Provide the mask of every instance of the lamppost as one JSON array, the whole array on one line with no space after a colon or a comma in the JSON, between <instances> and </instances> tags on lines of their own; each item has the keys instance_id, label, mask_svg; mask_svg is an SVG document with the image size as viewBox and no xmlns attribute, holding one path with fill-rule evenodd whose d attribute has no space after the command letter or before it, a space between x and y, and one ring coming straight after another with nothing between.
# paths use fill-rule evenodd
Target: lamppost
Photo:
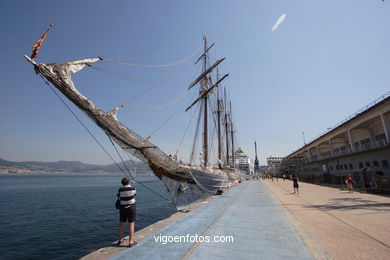
<instances>
[{"instance_id":1,"label":"lamppost","mask_svg":"<svg viewBox=\"0 0 390 260\"><path fill-rule=\"evenodd\" d=\"M304 132L305 131L302 131L303 141L304 145L306 145L305 137Z\"/></svg>"}]
</instances>

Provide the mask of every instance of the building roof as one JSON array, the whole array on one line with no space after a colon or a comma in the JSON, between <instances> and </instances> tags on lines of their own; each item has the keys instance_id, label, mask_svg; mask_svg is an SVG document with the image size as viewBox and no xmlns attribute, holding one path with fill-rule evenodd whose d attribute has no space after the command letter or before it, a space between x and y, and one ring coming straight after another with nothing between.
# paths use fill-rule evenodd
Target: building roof
<instances>
[{"instance_id":1,"label":"building roof","mask_svg":"<svg viewBox=\"0 0 390 260\"><path fill-rule=\"evenodd\" d=\"M287 157L288 157L312 144L321 138L343 127L349 123L357 118L362 116L368 113L374 109L388 102L390 102L390 91L373 101L371 103L360 109L356 112L337 124L329 130L321 134L308 143L286 156Z\"/></svg>"}]
</instances>

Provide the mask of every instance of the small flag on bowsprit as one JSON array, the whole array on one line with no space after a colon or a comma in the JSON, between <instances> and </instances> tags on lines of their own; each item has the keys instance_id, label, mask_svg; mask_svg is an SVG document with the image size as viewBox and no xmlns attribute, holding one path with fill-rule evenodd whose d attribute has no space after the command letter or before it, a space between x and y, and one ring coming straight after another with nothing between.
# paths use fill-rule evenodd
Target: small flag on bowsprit
<instances>
[{"instance_id":1,"label":"small flag on bowsprit","mask_svg":"<svg viewBox=\"0 0 390 260\"><path fill-rule=\"evenodd\" d=\"M30 58L33 59L35 59L38 55L39 50L43 42L51 28L55 25L51 24L49 28L47 30L41 37L33 46L32 49L33 49L32 54Z\"/></svg>"}]
</instances>

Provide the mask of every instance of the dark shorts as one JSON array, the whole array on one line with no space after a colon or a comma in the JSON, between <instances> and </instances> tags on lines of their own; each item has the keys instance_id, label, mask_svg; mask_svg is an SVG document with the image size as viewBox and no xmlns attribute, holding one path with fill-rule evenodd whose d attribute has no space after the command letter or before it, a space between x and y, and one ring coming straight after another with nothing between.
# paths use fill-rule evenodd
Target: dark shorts
<instances>
[{"instance_id":1,"label":"dark shorts","mask_svg":"<svg viewBox=\"0 0 390 260\"><path fill-rule=\"evenodd\" d=\"M134 222L136 219L136 205L134 204L127 208L120 208L120 222Z\"/></svg>"},{"instance_id":2,"label":"dark shorts","mask_svg":"<svg viewBox=\"0 0 390 260\"><path fill-rule=\"evenodd\" d=\"M294 189L295 188L299 188L299 185L297 184L293 184Z\"/></svg>"}]
</instances>

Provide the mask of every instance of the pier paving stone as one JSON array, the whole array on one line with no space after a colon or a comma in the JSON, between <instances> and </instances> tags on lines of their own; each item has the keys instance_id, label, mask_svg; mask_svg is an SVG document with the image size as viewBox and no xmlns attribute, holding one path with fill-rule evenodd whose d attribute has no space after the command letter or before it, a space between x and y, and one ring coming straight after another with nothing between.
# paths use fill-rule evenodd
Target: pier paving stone
<instances>
[{"instance_id":1,"label":"pier paving stone","mask_svg":"<svg viewBox=\"0 0 390 260\"><path fill-rule=\"evenodd\" d=\"M372 259L385 260L390 259L390 197L358 192L348 193L348 191L337 188L318 185L308 183L300 182L299 195L293 193L293 186L291 181L278 181L264 180L264 183L273 195L278 203L284 210L290 221L304 240L308 236L309 242L305 241L308 248L313 253L311 249L310 240L315 242L328 256L327 259L342 260L359 260Z\"/></svg>"},{"instance_id":2,"label":"pier paving stone","mask_svg":"<svg viewBox=\"0 0 390 260\"><path fill-rule=\"evenodd\" d=\"M201 207L165 227L154 234L140 241L138 245L128 249L110 258L111 260L129 259L238 259L314 259L298 234L288 221L280 207L268 192L266 187L258 181L247 181L235 187ZM161 234L163 236L196 236L208 236L212 239L216 236L233 236L233 242L216 243L198 242L173 242L164 244L154 239Z\"/></svg>"}]
</instances>

